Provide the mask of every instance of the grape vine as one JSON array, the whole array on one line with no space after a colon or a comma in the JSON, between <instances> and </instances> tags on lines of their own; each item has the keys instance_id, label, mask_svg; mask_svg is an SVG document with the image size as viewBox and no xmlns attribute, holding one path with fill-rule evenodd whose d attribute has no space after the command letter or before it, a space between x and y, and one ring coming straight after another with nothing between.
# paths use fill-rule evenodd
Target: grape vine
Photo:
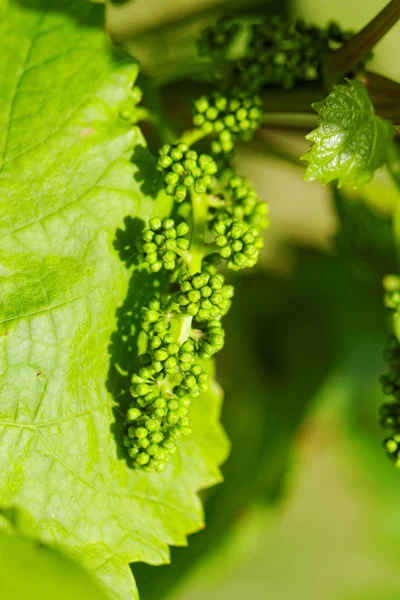
<instances>
[{"instance_id":1,"label":"grape vine","mask_svg":"<svg viewBox=\"0 0 400 600\"><path fill-rule=\"evenodd\" d=\"M300 20L291 23L280 17L243 21L224 17L203 31L197 43L200 56L210 59L215 81L215 90L196 99L193 104L192 129L185 131L174 143L161 146L157 166L163 178L165 192L174 199L174 218L152 218L142 233L138 248L143 266L154 274L164 270L169 284L154 296L142 312L142 332L146 341L146 352L140 356L141 368L132 376L132 403L126 414L124 442L132 466L150 472L162 472L176 449L176 442L182 436L190 435L190 402L210 386L210 375L207 361L224 346L223 319L231 305L235 289L226 283L221 266L233 271L256 266L263 243L262 231L269 225L267 204L259 199L251 183L235 171L235 150L237 142L251 140L264 121L263 91L267 85L290 89L300 84L324 80L325 60L353 38L352 32L343 30L334 22L323 28L309 25ZM307 137L315 143L304 158L310 162L305 179L321 179L326 183L338 178L339 185L349 181L357 185L369 180L376 169L383 164L393 133L392 123L378 116L363 82L347 79L344 85L335 86L325 101L312 105L322 118L318 129ZM387 451L396 459L400 453L400 408L384 405L382 416L383 425L393 428L394 434L386 442ZM353 60L350 78L363 71L371 56L371 49L364 50ZM390 373L384 381L385 391L396 392L397 379ZM391 341L390 351L391 371L395 368L400 350ZM236 51L244 29L248 33L245 50ZM336 147L331 144L332 135L338 140ZM355 152L347 152L350 142ZM336 161L339 151L344 157Z\"/></svg>"},{"instance_id":2,"label":"grape vine","mask_svg":"<svg viewBox=\"0 0 400 600\"><path fill-rule=\"evenodd\" d=\"M210 375L205 361L221 349L224 343L224 332L221 320L229 309L234 292L233 287L226 284L224 275L218 272L219 263L224 259L229 270L237 270L255 265L264 241L260 231L268 225L267 205L259 200L250 183L236 174L232 166L218 171L216 161L208 154L199 154L186 143L178 140L176 144L162 146L157 166L163 173L166 193L172 196L177 204L187 203L190 210L190 224L183 220L178 223L172 218L150 220L148 228L143 231L139 247L143 262L153 274L163 269L168 275L169 289L154 296L142 312L142 329L147 339L147 352L140 357L142 365L138 373L133 375L131 390L133 401L126 415L126 429L124 441L133 466L151 472L164 470L167 462L176 450L176 440L191 433L188 413L191 400L207 390L210 384ZM247 114L246 101L244 96L242 102L224 105L228 122L240 120L242 114Z\"/></svg>"}]
</instances>

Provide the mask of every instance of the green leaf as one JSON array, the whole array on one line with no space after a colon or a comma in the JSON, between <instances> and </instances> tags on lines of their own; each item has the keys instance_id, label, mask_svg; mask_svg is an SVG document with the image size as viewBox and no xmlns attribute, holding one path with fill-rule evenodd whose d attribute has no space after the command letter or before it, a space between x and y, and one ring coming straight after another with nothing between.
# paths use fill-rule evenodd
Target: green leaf
<instances>
[{"instance_id":1,"label":"green leaf","mask_svg":"<svg viewBox=\"0 0 400 600\"><path fill-rule=\"evenodd\" d=\"M113 48L99 27L101 8L79 0L44 2L42 11L38 0L23 0L12 3L6 20L0 24L0 51L5 68L0 71L1 114L5 126L0 129L0 422L2 451L0 455L0 503L29 509L40 541L57 544L92 570L112 597L127 600L137 593L128 563L139 560L157 564L169 561L168 544L186 545L186 534L203 527L202 506L195 491L222 480L217 466L227 455L227 442L218 421L222 393L215 389L194 403L193 436L180 444L176 457L164 474L138 473L127 467L120 445L121 416L136 358L135 328L142 303L153 293L153 279L135 267L135 234L151 216L170 214L170 200L147 182L157 182L154 164L139 130L121 115L134 110L131 91L138 67Z\"/></svg>"},{"instance_id":2,"label":"green leaf","mask_svg":"<svg viewBox=\"0 0 400 600\"><path fill-rule=\"evenodd\" d=\"M52 600L56 598L60 600L107 600L85 571L69 558L54 548L43 545L20 525L26 516L18 512L18 521L15 536L10 532L0 531L0 562L2 570L2 575L0 579L0 596L9 600Z\"/></svg>"},{"instance_id":3,"label":"green leaf","mask_svg":"<svg viewBox=\"0 0 400 600\"><path fill-rule=\"evenodd\" d=\"M301 158L309 162L305 175L305 180L320 180L325 184L337 179L339 188L346 183L357 187L369 181L372 177L376 169L383 165L386 159L388 148L394 134L393 124L389 121L376 116L366 88L363 83L356 81L347 81L342 85L337 85L325 100L313 104L313 107L322 119L317 129L305 137L314 142L310 151Z\"/></svg>"}]
</instances>

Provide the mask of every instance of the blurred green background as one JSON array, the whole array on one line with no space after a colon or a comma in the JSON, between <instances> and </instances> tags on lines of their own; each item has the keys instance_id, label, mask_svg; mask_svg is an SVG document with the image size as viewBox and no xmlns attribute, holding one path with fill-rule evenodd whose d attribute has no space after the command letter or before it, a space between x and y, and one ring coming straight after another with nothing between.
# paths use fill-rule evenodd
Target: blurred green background
<instances>
[{"instance_id":1,"label":"blurred green background","mask_svg":"<svg viewBox=\"0 0 400 600\"><path fill-rule=\"evenodd\" d=\"M302 181L303 168L255 150L244 149L239 156L238 170L252 178L261 196L270 203L271 226L266 235L266 247L259 271L233 279L236 289L235 305L226 320L227 338L225 350L218 356L218 378L226 393L223 422L232 443L232 454L223 469L225 481L221 486L203 493L207 528L189 539L189 547L172 549L171 565L157 568L140 564L132 565L142 600L242 600L245 596L257 600L400 600L400 475L384 456L381 431L377 423L377 411L382 399L378 378L384 370L382 355L388 325L382 299L382 276L397 269L389 214L400 195L382 171L360 194L347 190L341 193ZM289 3L260 2L267 12L283 12L321 24L332 19L355 29L360 28L384 6L381 0L300 0ZM372 68L394 79L399 78L400 25L396 26L377 48ZM309 147L302 132L293 133L278 126L266 130L265 140L298 157ZM137 0L135 24L141 41L125 41L133 55L139 46L152 63L154 32L145 33L147 9L143 0ZM243 10L243 2L201 2L208 20L216 11ZM165 2L189 15L190 3ZM161 27L156 45L169 39ZM111 23L118 23L118 14L111 13ZM173 63L177 55L168 46L168 51ZM186 36L177 36L178 46Z\"/></svg>"}]
</instances>

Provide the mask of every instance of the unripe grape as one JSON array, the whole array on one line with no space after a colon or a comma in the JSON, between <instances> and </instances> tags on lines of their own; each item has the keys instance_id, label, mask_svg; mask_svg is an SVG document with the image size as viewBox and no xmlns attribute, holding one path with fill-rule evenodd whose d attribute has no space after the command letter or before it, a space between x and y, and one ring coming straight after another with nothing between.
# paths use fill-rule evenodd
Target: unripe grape
<instances>
[{"instance_id":1,"label":"unripe grape","mask_svg":"<svg viewBox=\"0 0 400 600\"><path fill-rule=\"evenodd\" d=\"M164 145L160 151L160 157L158 161L158 165L161 170L166 172L164 176L164 181L166 185L166 193L175 197L176 202L182 202L186 197L189 188L193 185L197 193L206 193L213 181L213 176L217 171L217 167L215 162L211 156L203 154L199 156L195 150L189 150L187 145L180 143L174 146ZM179 235L186 235L185 233Z\"/></svg>"},{"instance_id":2,"label":"unripe grape","mask_svg":"<svg viewBox=\"0 0 400 600\"><path fill-rule=\"evenodd\" d=\"M193 122L196 127L200 127L206 135L214 133L218 136L213 142L211 147L213 154L228 153L232 150L234 140L238 138L250 139L262 121L263 115L261 98L254 94L250 96L240 92L235 92L229 96L224 96L219 93L215 93L209 96L203 96L194 102Z\"/></svg>"},{"instance_id":3,"label":"unripe grape","mask_svg":"<svg viewBox=\"0 0 400 600\"><path fill-rule=\"evenodd\" d=\"M189 246L189 240L184 237L190 229L186 223L181 223L175 227L174 219L167 218L162 221L159 219L151 219L149 223L150 228L142 231L142 243L139 243L139 249L143 255L143 260L149 267L152 272L158 272L163 268L170 271L174 270L177 264L181 263L180 250L186 251ZM160 309L149 307L150 312L155 312Z\"/></svg>"}]
</instances>

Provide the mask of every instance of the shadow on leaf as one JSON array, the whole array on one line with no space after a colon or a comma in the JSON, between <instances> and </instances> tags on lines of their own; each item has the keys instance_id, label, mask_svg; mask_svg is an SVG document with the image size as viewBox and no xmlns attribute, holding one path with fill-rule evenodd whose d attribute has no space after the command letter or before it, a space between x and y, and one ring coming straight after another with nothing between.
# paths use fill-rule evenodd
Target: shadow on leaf
<instances>
[{"instance_id":1,"label":"shadow on leaf","mask_svg":"<svg viewBox=\"0 0 400 600\"><path fill-rule=\"evenodd\" d=\"M136 145L132 156L131 161L135 166L137 170L134 176L135 181L139 183L141 192L145 195L156 199L159 192L164 186L162 174L160 172L157 168L157 160L149 151L147 147L139 145Z\"/></svg>"},{"instance_id":2,"label":"shadow on leaf","mask_svg":"<svg viewBox=\"0 0 400 600\"><path fill-rule=\"evenodd\" d=\"M138 244L140 235L144 228L144 222L140 219L136 217L127 216L124 220L125 229L117 229L116 233L116 237L113 244L118 253L121 260L125 263L128 268L134 265L137 266L140 262L139 257Z\"/></svg>"},{"instance_id":3,"label":"shadow on leaf","mask_svg":"<svg viewBox=\"0 0 400 600\"><path fill-rule=\"evenodd\" d=\"M115 420L111 426L111 430L116 440L118 458L126 459L127 455L123 442L123 434L125 413L132 399L129 391L132 375L140 369L138 356L139 336L141 329L141 310L149 301L156 291L162 287L163 283L160 277L156 278L144 268L136 268L133 272L130 280L126 297L122 306L117 309L116 314L117 326L111 337L109 346L110 366L107 381L107 388L114 398L115 404L113 411ZM124 221L125 229L117 229L114 246L118 253L121 260L129 267L138 264L138 254L136 250L136 241L144 225L142 220L127 216Z\"/></svg>"}]
</instances>

